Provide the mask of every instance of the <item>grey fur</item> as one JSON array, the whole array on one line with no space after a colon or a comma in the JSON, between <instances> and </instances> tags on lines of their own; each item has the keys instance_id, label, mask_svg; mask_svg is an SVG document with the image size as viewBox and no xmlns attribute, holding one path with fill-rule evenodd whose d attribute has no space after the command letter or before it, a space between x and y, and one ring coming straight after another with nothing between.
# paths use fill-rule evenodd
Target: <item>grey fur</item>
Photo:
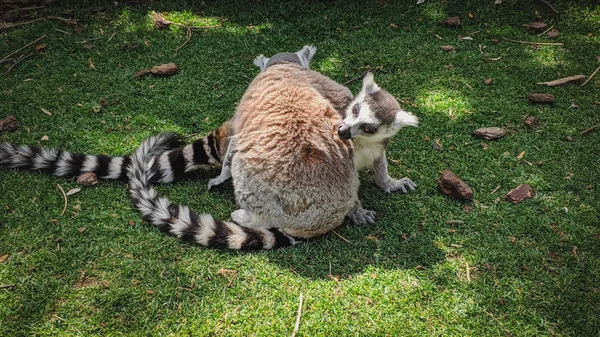
<instances>
[{"instance_id":1,"label":"grey fur","mask_svg":"<svg viewBox=\"0 0 600 337\"><path fill-rule=\"evenodd\" d=\"M294 53L288 52L284 52L276 54L270 58L268 58L261 54L252 62L259 67L261 72L265 71L269 67L275 65L288 63L301 65L303 67L308 69L312 58L318 49L314 46L310 45L305 45L302 49Z\"/></svg>"}]
</instances>

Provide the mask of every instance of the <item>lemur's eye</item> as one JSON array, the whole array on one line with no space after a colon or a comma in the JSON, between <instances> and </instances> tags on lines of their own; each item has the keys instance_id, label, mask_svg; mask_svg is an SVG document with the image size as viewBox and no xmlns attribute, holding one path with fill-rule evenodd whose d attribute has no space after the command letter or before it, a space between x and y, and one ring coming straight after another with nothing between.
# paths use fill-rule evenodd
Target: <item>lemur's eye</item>
<instances>
[{"instance_id":1,"label":"lemur's eye","mask_svg":"<svg viewBox=\"0 0 600 337\"><path fill-rule=\"evenodd\" d=\"M377 131L377 127L372 125L364 124L361 127L362 131L367 134L373 134Z\"/></svg>"},{"instance_id":2,"label":"lemur's eye","mask_svg":"<svg viewBox=\"0 0 600 337\"><path fill-rule=\"evenodd\" d=\"M358 116L359 112L359 105L357 104L355 104L352 109L352 113L354 118L356 118Z\"/></svg>"}]
</instances>

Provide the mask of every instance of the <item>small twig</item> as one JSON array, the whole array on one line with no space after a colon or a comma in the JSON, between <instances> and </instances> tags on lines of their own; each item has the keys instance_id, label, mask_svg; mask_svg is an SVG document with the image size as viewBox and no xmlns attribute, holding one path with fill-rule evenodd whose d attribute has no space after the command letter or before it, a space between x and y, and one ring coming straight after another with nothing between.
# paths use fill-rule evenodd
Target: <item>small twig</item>
<instances>
[{"instance_id":1,"label":"small twig","mask_svg":"<svg viewBox=\"0 0 600 337\"><path fill-rule=\"evenodd\" d=\"M77 25L77 21L75 20L67 19L62 17L52 16L48 16L45 18L49 19L56 20L64 22L68 24Z\"/></svg>"},{"instance_id":2,"label":"small twig","mask_svg":"<svg viewBox=\"0 0 600 337\"><path fill-rule=\"evenodd\" d=\"M8 289L12 288L16 286L16 284L7 284L5 285L0 285L0 289Z\"/></svg>"},{"instance_id":3,"label":"small twig","mask_svg":"<svg viewBox=\"0 0 600 337\"><path fill-rule=\"evenodd\" d=\"M71 35L71 33L60 29L55 28L55 31L57 31L64 34L69 35Z\"/></svg>"},{"instance_id":4,"label":"small twig","mask_svg":"<svg viewBox=\"0 0 600 337\"><path fill-rule=\"evenodd\" d=\"M184 43L175 49L175 53L176 52L183 47L190 41L191 37L191 31L190 27L185 26L187 38Z\"/></svg>"},{"instance_id":5,"label":"small twig","mask_svg":"<svg viewBox=\"0 0 600 337\"><path fill-rule=\"evenodd\" d=\"M542 36L543 35L549 31L553 28L554 28L554 25L553 25L547 29L543 32L539 34L538 35L538 36Z\"/></svg>"},{"instance_id":6,"label":"small twig","mask_svg":"<svg viewBox=\"0 0 600 337\"><path fill-rule=\"evenodd\" d=\"M501 187L501 185L498 185L495 189L490 192L490 194L493 194L498 191Z\"/></svg>"},{"instance_id":7,"label":"small twig","mask_svg":"<svg viewBox=\"0 0 600 337\"><path fill-rule=\"evenodd\" d=\"M600 124L593 126L581 132L581 135L584 135L597 129L600 128Z\"/></svg>"},{"instance_id":8,"label":"small twig","mask_svg":"<svg viewBox=\"0 0 600 337\"><path fill-rule=\"evenodd\" d=\"M7 73L10 73L14 67L15 67L23 61L28 58L34 55L34 53L30 53L29 55L23 56L18 59L8 68Z\"/></svg>"},{"instance_id":9,"label":"small twig","mask_svg":"<svg viewBox=\"0 0 600 337\"><path fill-rule=\"evenodd\" d=\"M7 58L9 59L4 59L0 60L0 64L7 62L14 61L16 60L13 58Z\"/></svg>"},{"instance_id":10,"label":"small twig","mask_svg":"<svg viewBox=\"0 0 600 337\"><path fill-rule=\"evenodd\" d=\"M600 69L600 65L588 78L581 86L583 86L589 82L596 74Z\"/></svg>"},{"instance_id":11,"label":"small twig","mask_svg":"<svg viewBox=\"0 0 600 337\"><path fill-rule=\"evenodd\" d=\"M483 52L483 49L481 45L479 45L480 52L482 55L484 59L484 60L489 61L497 61L501 59L503 57L492 58L488 57L487 54Z\"/></svg>"},{"instance_id":12,"label":"small twig","mask_svg":"<svg viewBox=\"0 0 600 337\"><path fill-rule=\"evenodd\" d=\"M292 334L291 337L295 337L298 331L299 331L299 327L301 318L303 301L303 297L302 292L300 292L299 299L299 304L297 314L297 316L294 329Z\"/></svg>"},{"instance_id":13,"label":"small twig","mask_svg":"<svg viewBox=\"0 0 600 337\"><path fill-rule=\"evenodd\" d=\"M562 46L564 45L563 43L559 43L541 42L533 42L525 41L515 40L504 38L501 39L511 42L519 43L524 44L539 45L558 46Z\"/></svg>"},{"instance_id":14,"label":"small twig","mask_svg":"<svg viewBox=\"0 0 600 337\"><path fill-rule=\"evenodd\" d=\"M29 43L15 51L7 55L1 59L0 60L1 61L2 61L17 53L26 48L32 45L46 37L48 35L43 35L43 36Z\"/></svg>"},{"instance_id":15,"label":"small twig","mask_svg":"<svg viewBox=\"0 0 600 337\"><path fill-rule=\"evenodd\" d=\"M351 245L353 245L353 243L338 233L334 230L332 232L341 239L347 243Z\"/></svg>"},{"instance_id":16,"label":"small twig","mask_svg":"<svg viewBox=\"0 0 600 337\"><path fill-rule=\"evenodd\" d=\"M576 75L563 78L551 81L545 82L539 82L536 84L540 84L550 86L555 86L564 84L569 82L583 80L581 79L585 79L585 75L579 74L581 75Z\"/></svg>"},{"instance_id":17,"label":"small twig","mask_svg":"<svg viewBox=\"0 0 600 337\"><path fill-rule=\"evenodd\" d=\"M343 82L343 86L346 86L351 83L355 82L355 81L360 79L364 77L366 73L367 72L363 72L361 75L356 77L349 80L344 83Z\"/></svg>"},{"instance_id":18,"label":"small twig","mask_svg":"<svg viewBox=\"0 0 600 337\"><path fill-rule=\"evenodd\" d=\"M87 43L93 41L102 39L104 37L97 37L95 38L87 39L80 42L79 42L80 44Z\"/></svg>"},{"instance_id":19,"label":"small twig","mask_svg":"<svg viewBox=\"0 0 600 337\"><path fill-rule=\"evenodd\" d=\"M558 14L559 12L549 3L545 0L538 0L544 3L550 7L550 9L551 9L556 13Z\"/></svg>"},{"instance_id":20,"label":"small twig","mask_svg":"<svg viewBox=\"0 0 600 337\"><path fill-rule=\"evenodd\" d=\"M45 19L43 18L38 18L32 20L23 22L15 23L6 22L1 25L0 26L0 30L6 30L17 27L23 25L29 24Z\"/></svg>"},{"instance_id":21,"label":"small twig","mask_svg":"<svg viewBox=\"0 0 600 337\"><path fill-rule=\"evenodd\" d=\"M62 185L58 184L57 185L61 192L63 196L64 200L64 205L63 209L61 213L61 216L63 216L66 210L67 206L67 197L65 192L61 186Z\"/></svg>"},{"instance_id":22,"label":"small twig","mask_svg":"<svg viewBox=\"0 0 600 337\"><path fill-rule=\"evenodd\" d=\"M108 42L110 42L114 36L115 36L117 32L114 32L111 36L107 41Z\"/></svg>"}]
</instances>

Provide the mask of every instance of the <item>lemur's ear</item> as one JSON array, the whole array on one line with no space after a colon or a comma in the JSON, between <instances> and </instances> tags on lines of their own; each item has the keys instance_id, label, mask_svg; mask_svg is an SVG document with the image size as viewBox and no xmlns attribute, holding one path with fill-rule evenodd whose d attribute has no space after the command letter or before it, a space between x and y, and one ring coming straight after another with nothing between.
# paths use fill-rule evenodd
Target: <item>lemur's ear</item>
<instances>
[{"instance_id":1,"label":"lemur's ear","mask_svg":"<svg viewBox=\"0 0 600 337\"><path fill-rule=\"evenodd\" d=\"M393 124L396 129L399 129L404 127L409 126L417 127L419 122L417 117L411 113L403 110L401 108L396 114L395 119Z\"/></svg>"},{"instance_id":2,"label":"lemur's ear","mask_svg":"<svg viewBox=\"0 0 600 337\"><path fill-rule=\"evenodd\" d=\"M374 82L374 78L372 73L371 72L367 72L363 79L363 83L362 90L367 94L372 94L380 90L379 86Z\"/></svg>"},{"instance_id":3,"label":"lemur's ear","mask_svg":"<svg viewBox=\"0 0 600 337\"><path fill-rule=\"evenodd\" d=\"M263 72L265 69L270 59L261 54L262 55L260 55L254 59L253 63L260 68L260 72Z\"/></svg>"},{"instance_id":4,"label":"lemur's ear","mask_svg":"<svg viewBox=\"0 0 600 337\"><path fill-rule=\"evenodd\" d=\"M305 45L303 48L295 53L298 57L302 66L306 68L310 68L309 67L310 62L317 50L318 49L314 46L310 45Z\"/></svg>"}]
</instances>

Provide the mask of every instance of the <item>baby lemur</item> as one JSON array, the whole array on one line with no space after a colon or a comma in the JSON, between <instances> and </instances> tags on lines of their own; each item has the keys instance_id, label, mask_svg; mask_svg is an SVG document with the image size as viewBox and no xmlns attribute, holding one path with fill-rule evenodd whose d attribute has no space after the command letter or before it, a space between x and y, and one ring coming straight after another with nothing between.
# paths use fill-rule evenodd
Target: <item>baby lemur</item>
<instances>
[{"instance_id":1,"label":"baby lemur","mask_svg":"<svg viewBox=\"0 0 600 337\"><path fill-rule=\"evenodd\" d=\"M169 149L173 135L159 135L146 140L134 155L128 172L134 205L146 220L156 225L160 229L184 239L208 246L217 246L235 249L270 249L288 245L326 233L341 225L346 216L355 224L373 223L375 213L363 209L357 195L359 183L357 169L373 167L377 184L387 192L414 189L416 185L408 178L394 180L389 177L384 150L392 136L403 126L417 126L417 118L401 109L397 101L375 83L370 73L364 77L361 92L353 99L348 89L324 76L307 68L315 48L306 47L293 55L277 55L270 59L259 56L255 61L261 68L261 73L254 79L241 99L231 123L231 136L223 159L221 175L209 181L209 188L232 178L236 199L240 209L232 213L232 221L217 221L207 214L198 215L185 206L174 205L165 198L160 198L150 184L152 178L157 172L155 156Z\"/></svg>"}]
</instances>

